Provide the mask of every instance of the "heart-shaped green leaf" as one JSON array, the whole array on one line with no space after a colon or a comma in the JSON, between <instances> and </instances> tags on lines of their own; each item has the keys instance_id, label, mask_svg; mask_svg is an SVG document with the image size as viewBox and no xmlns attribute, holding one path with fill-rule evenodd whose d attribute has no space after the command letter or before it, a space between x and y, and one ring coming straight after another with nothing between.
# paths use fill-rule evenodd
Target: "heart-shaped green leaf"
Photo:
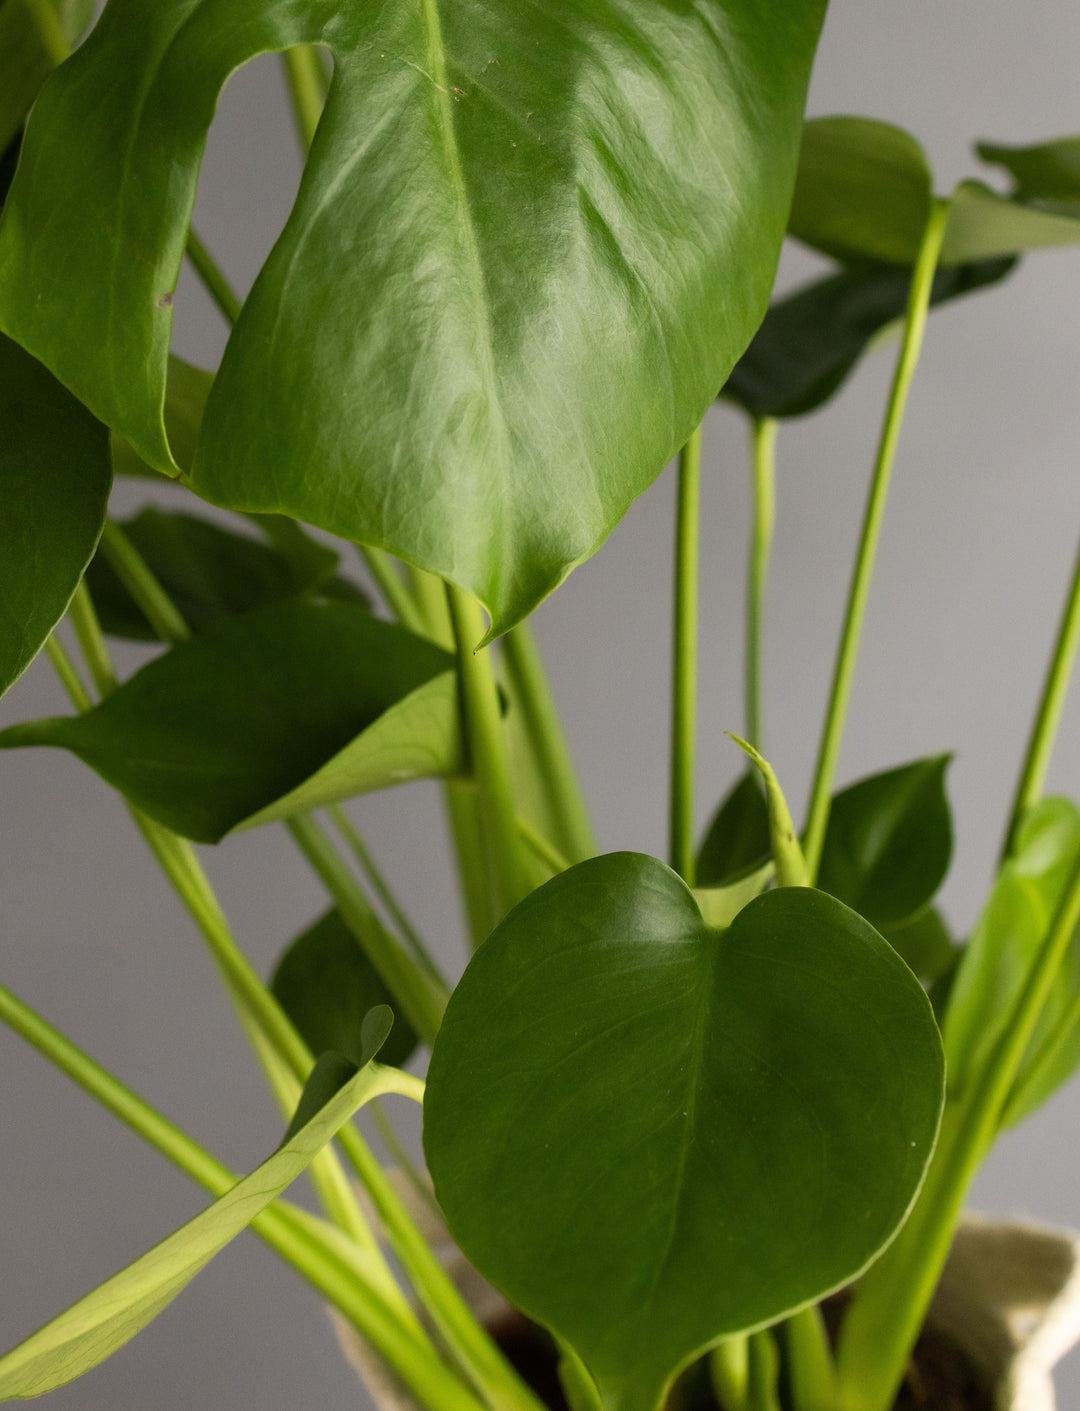
<instances>
[{"instance_id":1,"label":"heart-shaped green leaf","mask_svg":"<svg viewBox=\"0 0 1080 1411\"><path fill-rule=\"evenodd\" d=\"M943 781L951 756L945 755L904 765L860 781L838 793L833 800L819 870L819 887L849 905L877 927L899 925L926 907L946 876L952 852L951 818Z\"/></svg>"},{"instance_id":2,"label":"heart-shaped green leaf","mask_svg":"<svg viewBox=\"0 0 1080 1411\"><path fill-rule=\"evenodd\" d=\"M928 218L933 191L933 177L923 149L914 137L894 125L861 117L839 116L809 120L804 129L788 233L811 247L842 261L887 261L911 267L915 262Z\"/></svg>"},{"instance_id":3,"label":"heart-shaped green leaf","mask_svg":"<svg viewBox=\"0 0 1080 1411\"><path fill-rule=\"evenodd\" d=\"M103 1362L161 1313L206 1264L266 1209L304 1170L362 1104L392 1087L381 1068L366 1066L388 1033L392 1016L386 1008L372 1013L366 1035L365 1066L358 1071L350 1064L345 1074L336 1055L314 1069L284 1142L271 1157L200 1214L0 1359L0 1400L29 1399L59 1388Z\"/></svg>"},{"instance_id":4,"label":"heart-shaped green leaf","mask_svg":"<svg viewBox=\"0 0 1080 1411\"><path fill-rule=\"evenodd\" d=\"M683 881L653 858L618 853L574 866L520 903L479 950L453 995L435 1045L425 1101L425 1150L447 1224L469 1259L523 1310L571 1343L590 1369L611 1411L653 1411L675 1370L717 1338L772 1321L853 1277L890 1239L917 1192L933 1144L942 1096L942 1055L928 1000L912 974L867 923L823 892L783 888L753 900L725 932L708 929Z\"/></svg>"},{"instance_id":5,"label":"heart-shaped green leaf","mask_svg":"<svg viewBox=\"0 0 1080 1411\"><path fill-rule=\"evenodd\" d=\"M0 325L42 359L153 466L176 473L161 417L175 291L207 129L227 76L258 53L314 42L331 50L335 76L292 214L245 303L210 396L192 477L199 494L234 508L281 512L390 551L465 586L486 604L500 632L522 617L603 539L696 426L765 312L795 175L804 96L825 0L672 0L482 1L241 0L224 7L209 0L111 0L87 43L42 90L0 232Z\"/></svg>"},{"instance_id":6,"label":"heart-shaped green leaf","mask_svg":"<svg viewBox=\"0 0 1080 1411\"><path fill-rule=\"evenodd\" d=\"M111 480L107 432L41 365L15 344L0 335L0 694L7 690L32 661L62 616L96 546L104 523Z\"/></svg>"},{"instance_id":7,"label":"heart-shaped green leaf","mask_svg":"<svg viewBox=\"0 0 1080 1411\"><path fill-rule=\"evenodd\" d=\"M696 865L696 881L701 888L725 887L761 867L771 854L771 841L767 803L757 770L750 769L740 777L722 801L707 830L699 850Z\"/></svg>"},{"instance_id":8,"label":"heart-shaped green leaf","mask_svg":"<svg viewBox=\"0 0 1080 1411\"><path fill-rule=\"evenodd\" d=\"M191 629L198 632L216 620L318 590L319 594L367 605L368 600L360 588L334 574L338 555L308 539L303 541L304 550L298 558L251 537L245 537L199 517L149 507L123 525L126 534ZM157 635L103 554L99 551L86 576L103 629L112 635L141 640L155 640Z\"/></svg>"},{"instance_id":9,"label":"heart-shaped green leaf","mask_svg":"<svg viewBox=\"0 0 1080 1411\"><path fill-rule=\"evenodd\" d=\"M1052 798L1041 801L1023 821L1014 851L1002 870L961 961L950 993L943 1030L948 1064L950 1094L962 1095L975 1079L1002 1032L1052 922L1065 887L1080 857L1080 812L1068 799ZM1016 1122L1049 1096L1074 1070L1080 1058L1080 947L1075 938L1016 1080L1005 1121Z\"/></svg>"},{"instance_id":10,"label":"heart-shaped green leaf","mask_svg":"<svg viewBox=\"0 0 1080 1411\"><path fill-rule=\"evenodd\" d=\"M0 149L5 148L21 127L42 83L56 65L58 49L73 47L91 22L95 7L94 0L42 0L36 5L23 0L6 0L0 6ZM54 44L52 48L43 36L41 27L44 23L53 31Z\"/></svg>"},{"instance_id":11,"label":"heart-shaped green leaf","mask_svg":"<svg viewBox=\"0 0 1080 1411\"><path fill-rule=\"evenodd\" d=\"M291 943L276 967L271 989L313 1054L335 1051L356 1063L363 1050L364 1025L369 1011L380 1005L390 1006L397 1015L392 1032L381 1050L381 1062L393 1066L403 1066L416 1048L418 1038L398 1012L397 1001L361 949L355 937L336 909L331 909Z\"/></svg>"},{"instance_id":12,"label":"heart-shaped green leaf","mask_svg":"<svg viewBox=\"0 0 1080 1411\"><path fill-rule=\"evenodd\" d=\"M455 676L449 655L428 641L342 601L296 600L221 621L149 663L95 708L79 716L31 722L0 732L0 748L52 744L72 750L146 813L182 835L215 843L227 832L412 778L455 772L460 765L460 733Z\"/></svg>"},{"instance_id":13,"label":"heart-shaped green leaf","mask_svg":"<svg viewBox=\"0 0 1080 1411\"><path fill-rule=\"evenodd\" d=\"M737 364L721 395L757 418L801 416L817 409L838 391L863 354L881 334L905 315L912 270L895 264L865 264L825 277L774 303L748 349ZM931 305L937 307L963 295L995 284L1016 268L1015 258L1000 259L938 269L932 286Z\"/></svg>"}]
</instances>

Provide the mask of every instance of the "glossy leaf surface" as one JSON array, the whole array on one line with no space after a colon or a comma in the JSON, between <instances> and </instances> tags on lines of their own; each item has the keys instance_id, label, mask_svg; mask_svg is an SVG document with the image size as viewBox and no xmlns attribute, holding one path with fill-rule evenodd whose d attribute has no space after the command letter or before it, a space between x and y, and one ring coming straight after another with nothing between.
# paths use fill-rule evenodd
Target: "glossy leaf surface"
<instances>
[{"instance_id":1,"label":"glossy leaf surface","mask_svg":"<svg viewBox=\"0 0 1080 1411\"><path fill-rule=\"evenodd\" d=\"M0 234L0 326L33 350L152 466L175 467L161 420L172 306L207 127L227 75L257 54L310 41L331 50L335 74L292 215L248 297L211 392L192 478L198 493L234 508L281 512L390 551L453 580L483 600L500 632L524 615L602 541L696 426L762 317L772 283L794 178L804 97L825 0L581 0L569 8L560 0L427 0L415 5L337 0L111 0L88 42L42 92Z\"/></svg>"},{"instance_id":2,"label":"glossy leaf surface","mask_svg":"<svg viewBox=\"0 0 1080 1411\"><path fill-rule=\"evenodd\" d=\"M522 1309L571 1342L597 1380L607 1408L653 1411L674 1370L717 1337L766 1323L849 1279L889 1240L917 1191L933 1143L942 1095L942 1058L929 1002L911 973L866 922L820 891L785 887L754 900L725 932L710 930L681 879L655 859L619 853L578 864L517 906L476 954L452 998L433 1051L425 1105L425 1148L439 1201L453 1235L472 1262Z\"/></svg>"},{"instance_id":3,"label":"glossy leaf surface","mask_svg":"<svg viewBox=\"0 0 1080 1411\"><path fill-rule=\"evenodd\" d=\"M405 1063L416 1048L418 1038L398 1012L397 1002L358 944L356 939L336 909L331 909L293 941L276 966L271 989L313 1054L334 1051L357 1063L363 1050L364 1023L370 1010L379 1005L391 1006L395 1014L394 1026L379 1055L382 1062L396 1067Z\"/></svg>"},{"instance_id":4,"label":"glossy leaf surface","mask_svg":"<svg viewBox=\"0 0 1080 1411\"><path fill-rule=\"evenodd\" d=\"M754 417L795 417L814 411L838 391L862 356L881 334L904 317L912 270L888 263L854 266L823 278L774 303L748 349L735 368L721 395L738 404ZM931 306L936 307L1000 281L1015 268L1015 259L1004 258L939 269L932 285Z\"/></svg>"},{"instance_id":5,"label":"glossy leaf surface","mask_svg":"<svg viewBox=\"0 0 1080 1411\"><path fill-rule=\"evenodd\" d=\"M0 1400L29 1399L61 1387L104 1361L156 1317L209 1262L299 1176L361 1104L382 1091L380 1069L348 1067L352 1076L310 1117L311 1093L324 1093L325 1065L314 1070L298 1111L307 1118L263 1164L188 1223L0 1359ZM365 1059L370 1059L385 1037L391 1020L385 1008L372 1016Z\"/></svg>"},{"instance_id":6,"label":"glossy leaf surface","mask_svg":"<svg viewBox=\"0 0 1080 1411\"><path fill-rule=\"evenodd\" d=\"M700 888L710 888L726 886L760 867L772 855L768 810L764 791L756 770L751 769L741 776L722 801L707 830L697 857L696 880Z\"/></svg>"},{"instance_id":7,"label":"glossy leaf surface","mask_svg":"<svg viewBox=\"0 0 1080 1411\"><path fill-rule=\"evenodd\" d=\"M320 594L367 604L366 595L348 580L333 577L338 556L307 539L299 555L288 554L250 536L245 537L199 517L148 507L123 525L126 534L192 630L198 632L214 621L317 590ZM155 640L157 635L101 552L88 569L87 580L104 630L112 635L143 640Z\"/></svg>"},{"instance_id":8,"label":"glossy leaf surface","mask_svg":"<svg viewBox=\"0 0 1080 1411\"><path fill-rule=\"evenodd\" d=\"M451 657L436 646L349 603L295 600L220 622L149 663L94 709L82 715L32 722L0 732L0 746L57 745L73 751L147 814L183 835L204 842L218 841L229 830L422 775L449 772L458 766L460 741Z\"/></svg>"},{"instance_id":9,"label":"glossy leaf surface","mask_svg":"<svg viewBox=\"0 0 1080 1411\"><path fill-rule=\"evenodd\" d=\"M819 871L819 886L857 911L875 926L899 925L926 907L944 880L951 858L953 829L943 781L951 756L945 755L902 766L867 778L839 792L832 801Z\"/></svg>"},{"instance_id":10,"label":"glossy leaf surface","mask_svg":"<svg viewBox=\"0 0 1080 1411\"><path fill-rule=\"evenodd\" d=\"M949 1070L950 1093L962 1094L976 1076L999 1037L1052 922L1067 881L1080 856L1080 812L1066 799L1045 799L1032 810L1021 827L1013 856L1005 863L960 964L949 998L943 1031ZM1080 1058L1080 1014L1072 1012L1080 1005L1080 953L1075 938L1016 1083L1006 1120L1014 1121L1034 1108L1071 1074Z\"/></svg>"},{"instance_id":11,"label":"glossy leaf surface","mask_svg":"<svg viewBox=\"0 0 1080 1411\"><path fill-rule=\"evenodd\" d=\"M41 365L16 345L0 335L0 694L7 690L32 661L63 614L94 551L103 526L111 482L107 432Z\"/></svg>"},{"instance_id":12,"label":"glossy leaf surface","mask_svg":"<svg viewBox=\"0 0 1080 1411\"><path fill-rule=\"evenodd\" d=\"M55 60L42 36L34 17L34 6L23 0L5 0L0 5L0 150L6 146L22 125L42 83L55 66ZM69 47L73 47L89 24L94 14L94 0L42 0L43 9L51 9L56 18L58 38Z\"/></svg>"},{"instance_id":13,"label":"glossy leaf surface","mask_svg":"<svg viewBox=\"0 0 1080 1411\"><path fill-rule=\"evenodd\" d=\"M914 137L890 124L860 117L840 116L815 119L805 124L788 232L805 244L842 261L875 260L913 266L923 236L933 194L933 177L924 151Z\"/></svg>"}]
</instances>

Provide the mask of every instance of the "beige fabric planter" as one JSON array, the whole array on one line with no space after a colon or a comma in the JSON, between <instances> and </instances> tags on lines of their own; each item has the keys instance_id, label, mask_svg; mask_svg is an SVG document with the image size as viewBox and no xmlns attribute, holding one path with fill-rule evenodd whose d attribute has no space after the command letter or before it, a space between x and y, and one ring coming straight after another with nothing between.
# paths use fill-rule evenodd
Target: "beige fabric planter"
<instances>
[{"instance_id":1,"label":"beige fabric planter","mask_svg":"<svg viewBox=\"0 0 1080 1411\"><path fill-rule=\"evenodd\" d=\"M971 1215L961 1224L931 1310L930 1321L964 1348L995 1390L995 1411L1055 1411L1056 1404L1052 1380L1052 1368L1080 1338L1080 1235L1026 1223L997 1221Z\"/></svg>"},{"instance_id":2,"label":"beige fabric planter","mask_svg":"<svg viewBox=\"0 0 1080 1411\"><path fill-rule=\"evenodd\" d=\"M1058 1411L1052 1380L1053 1367L1080 1339L1080 1235L1037 1225L967 1216L959 1230L927 1321L964 1349L995 1392L995 1411ZM509 1303L464 1260L443 1226L403 1183L400 1188L421 1228L477 1315L490 1328L512 1313ZM421 1411L403 1386L387 1371L353 1330L332 1314L341 1346L380 1411Z\"/></svg>"}]
</instances>

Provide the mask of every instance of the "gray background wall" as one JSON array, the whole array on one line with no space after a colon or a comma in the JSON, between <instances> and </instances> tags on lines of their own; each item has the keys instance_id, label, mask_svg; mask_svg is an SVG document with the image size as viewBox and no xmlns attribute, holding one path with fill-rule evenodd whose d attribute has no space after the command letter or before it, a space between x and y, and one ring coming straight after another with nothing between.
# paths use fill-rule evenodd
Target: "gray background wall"
<instances>
[{"instance_id":1,"label":"gray background wall","mask_svg":"<svg viewBox=\"0 0 1080 1411\"><path fill-rule=\"evenodd\" d=\"M987 881L1079 524L1080 252L1032 258L1008 286L934 317L905 429L841 768L844 779L933 751L956 749L951 784L959 835L945 909L960 932L970 925ZM42 750L0 758L2 979L227 1161L249 1167L278 1139L279 1125L198 942L108 790L70 758ZM969 141L982 136L1021 143L1080 130L1075 58L1080 49L1080 9L1062 0L833 1L811 94L811 113L860 112L907 126L925 142L944 190L970 170ZM0 1038L0 1342L10 1345L199 1209L203 1197L5 1031ZM580 570L535 617L605 847L663 852L672 481L668 475L634 507L600 556ZM247 1236L213 1264L167 1314L103 1368L49 1399L58 1408L335 1408L361 1404L315 1297ZM767 737L770 753L795 802L804 795L890 359L871 358L836 406L782 434L776 564L769 609ZM233 79L209 141L197 221L237 284L246 287L285 217L300 168L275 64L259 61ZM741 723L739 664L747 473L744 427L722 407L709 416L702 584L701 821L740 766L721 732ZM1074 1085L999 1147L973 1193L977 1207L1080 1226L1080 1089ZM263 971L324 900L281 832L267 829L204 855L243 944ZM429 937L460 963L460 929L433 788L417 786L357 804L353 811ZM186 275L177 298L177 351L210 366L224 334L201 292ZM2 705L2 722L67 708L41 662ZM1080 794L1080 697L1069 705L1050 783L1059 791ZM1065 1407L1080 1393L1080 1361L1060 1374ZM116 498L125 511L145 497L125 485ZM806 257L789 256L781 277L806 272ZM139 653L117 653L126 670Z\"/></svg>"}]
</instances>

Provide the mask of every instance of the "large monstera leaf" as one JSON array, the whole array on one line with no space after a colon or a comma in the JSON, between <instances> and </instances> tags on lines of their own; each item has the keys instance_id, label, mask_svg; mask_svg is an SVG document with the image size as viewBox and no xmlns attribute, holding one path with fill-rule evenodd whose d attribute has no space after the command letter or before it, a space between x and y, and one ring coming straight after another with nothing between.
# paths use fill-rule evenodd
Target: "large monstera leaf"
<instances>
[{"instance_id":1,"label":"large monstera leaf","mask_svg":"<svg viewBox=\"0 0 1080 1411\"><path fill-rule=\"evenodd\" d=\"M941 1046L927 998L913 975L865 920L822 892L788 886L756 898L724 929L710 927L680 878L654 859L627 853L596 858L567 870L516 907L477 952L450 1000L433 1052L426 1093L424 1144L439 1203L456 1240L475 1266L525 1311L571 1343L596 1379L606 1411L654 1411L675 1370L717 1339L771 1322L853 1278L893 1235L914 1198L933 1145L944 1085Z\"/></svg>"},{"instance_id":2,"label":"large monstera leaf","mask_svg":"<svg viewBox=\"0 0 1080 1411\"><path fill-rule=\"evenodd\" d=\"M291 217L248 297L211 394L191 480L200 495L237 509L284 512L352 539L380 545L475 592L501 631L523 616L602 540L698 423L765 312L794 179L804 96L825 0L421 0L111 0L88 43L43 89L0 235L0 326L39 357L152 466L178 473L161 420L173 301L208 125L228 74L257 54L312 42L330 49L336 72Z\"/></svg>"}]
</instances>

